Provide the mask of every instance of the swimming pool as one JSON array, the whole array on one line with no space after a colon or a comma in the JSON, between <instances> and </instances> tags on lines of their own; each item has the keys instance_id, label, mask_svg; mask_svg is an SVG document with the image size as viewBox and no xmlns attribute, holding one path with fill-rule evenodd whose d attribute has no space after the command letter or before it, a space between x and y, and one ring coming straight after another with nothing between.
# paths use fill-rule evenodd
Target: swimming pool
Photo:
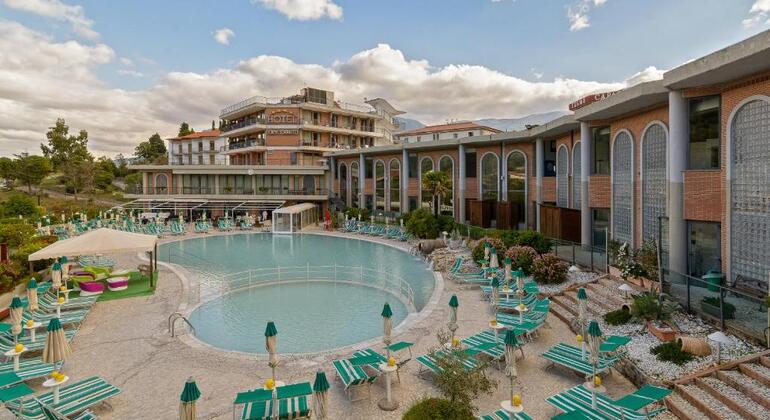
<instances>
[{"instance_id":1,"label":"swimming pool","mask_svg":"<svg viewBox=\"0 0 770 420\"><path fill-rule=\"evenodd\" d=\"M422 261L402 251L386 245L361 240L310 234L274 235L267 233L242 234L209 236L172 242L160 246L159 259L181 265L195 273L205 273L209 278L204 286L217 294L194 309L189 317L198 339L217 348L254 353L265 353L263 332L267 321L274 321L279 331L279 352L284 353L312 353L343 347L382 335L381 308L387 302L392 306L394 326L400 324L410 312L421 310L427 304L434 287L433 274Z\"/></svg>"}]
</instances>

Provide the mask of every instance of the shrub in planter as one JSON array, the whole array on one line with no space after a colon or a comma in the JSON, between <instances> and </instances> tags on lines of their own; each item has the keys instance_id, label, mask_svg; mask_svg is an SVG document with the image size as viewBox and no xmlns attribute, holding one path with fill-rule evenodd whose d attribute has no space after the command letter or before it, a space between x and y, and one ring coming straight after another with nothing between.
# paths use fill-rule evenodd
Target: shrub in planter
<instances>
[{"instance_id":1,"label":"shrub in planter","mask_svg":"<svg viewBox=\"0 0 770 420\"><path fill-rule=\"evenodd\" d=\"M515 230L507 230L502 233L500 237L506 247L510 247L518 245L519 237L519 231Z\"/></svg>"},{"instance_id":2,"label":"shrub in planter","mask_svg":"<svg viewBox=\"0 0 770 420\"><path fill-rule=\"evenodd\" d=\"M478 262L484 260L484 244L488 243L497 249L498 256L505 254L505 248L503 243L500 239L488 237L484 237L477 242L472 251L472 257L474 261Z\"/></svg>"},{"instance_id":3,"label":"shrub in planter","mask_svg":"<svg viewBox=\"0 0 770 420\"><path fill-rule=\"evenodd\" d=\"M518 232L515 241L515 245L528 246L536 250L540 254L544 254L550 252L551 248L551 241L544 235L542 233L530 230Z\"/></svg>"},{"instance_id":4,"label":"shrub in planter","mask_svg":"<svg viewBox=\"0 0 770 420\"><path fill-rule=\"evenodd\" d=\"M704 297L701 302L701 307L706 313L715 317L719 318L720 314L720 303L718 297ZM722 306L724 318L727 319L734 319L736 307L732 304L726 301L724 301Z\"/></svg>"},{"instance_id":5,"label":"shrub in planter","mask_svg":"<svg viewBox=\"0 0 770 420\"><path fill-rule=\"evenodd\" d=\"M440 398L426 398L414 404L403 416L403 420L442 420L446 419L457 420L473 420L474 417L469 409L465 408L465 410L460 409L447 400Z\"/></svg>"},{"instance_id":6,"label":"shrub in planter","mask_svg":"<svg viewBox=\"0 0 770 420\"><path fill-rule=\"evenodd\" d=\"M669 314L664 307L659 301L656 295L651 293L648 293L635 297L631 309L631 315L637 318L649 321L656 320L662 320L667 319Z\"/></svg>"},{"instance_id":7,"label":"shrub in planter","mask_svg":"<svg viewBox=\"0 0 770 420\"><path fill-rule=\"evenodd\" d=\"M406 223L406 228L408 232L419 238L426 239L435 239L439 233L439 226L437 218L433 215L429 209L422 208L411 212Z\"/></svg>"},{"instance_id":8,"label":"shrub in planter","mask_svg":"<svg viewBox=\"0 0 770 420\"><path fill-rule=\"evenodd\" d=\"M682 365L692 360L694 356L681 350L681 343L677 340L673 341L661 344L650 349L650 353L655 355L658 360L671 362L677 365Z\"/></svg>"},{"instance_id":9,"label":"shrub in planter","mask_svg":"<svg viewBox=\"0 0 770 420\"><path fill-rule=\"evenodd\" d=\"M567 263L561 260L554 254L547 253L537 257L532 264L532 275L537 283L544 284L560 284L567 280L568 268L569 267Z\"/></svg>"},{"instance_id":10,"label":"shrub in planter","mask_svg":"<svg viewBox=\"0 0 770 420\"><path fill-rule=\"evenodd\" d=\"M613 311L606 313L603 317L604 321L609 325L615 326L622 325L628 323L632 317L629 311L621 309Z\"/></svg>"},{"instance_id":11,"label":"shrub in planter","mask_svg":"<svg viewBox=\"0 0 770 420\"><path fill-rule=\"evenodd\" d=\"M505 253L505 257L512 259L512 269L515 270L521 268L525 275L529 276L532 272L532 266L535 260L538 256L537 252L533 248L526 246L511 246Z\"/></svg>"},{"instance_id":12,"label":"shrub in planter","mask_svg":"<svg viewBox=\"0 0 770 420\"><path fill-rule=\"evenodd\" d=\"M445 232L452 233L455 228L455 222L453 217L448 215L439 215L437 218L438 228L439 232Z\"/></svg>"}]
</instances>

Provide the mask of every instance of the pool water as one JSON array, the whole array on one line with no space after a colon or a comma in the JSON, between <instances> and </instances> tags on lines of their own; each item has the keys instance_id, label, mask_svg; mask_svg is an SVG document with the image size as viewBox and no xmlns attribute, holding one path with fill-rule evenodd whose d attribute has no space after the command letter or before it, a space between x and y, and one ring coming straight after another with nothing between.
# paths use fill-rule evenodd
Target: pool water
<instances>
[{"instance_id":1,"label":"pool water","mask_svg":"<svg viewBox=\"0 0 770 420\"><path fill-rule=\"evenodd\" d=\"M279 331L279 352L284 353L311 353L347 346L382 335L382 319L379 314L387 301L392 307L394 325L398 325L408 315L409 309L395 294L379 288L341 282L317 281L287 282L283 281L235 291L207 301L194 310L190 316L197 338L218 348L255 353L265 353L263 332L268 320L274 321ZM183 240L160 245L159 259L211 274L219 281L226 281L217 276L243 272L247 270L280 267L327 266L362 267L390 274L407 282L414 292L414 308L419 311L425 306L434 288L433 274L422 261L402 251L389 246L362 240L308 234L274 235L265 232L205 237Z\"/></svg>"}]
</instances>

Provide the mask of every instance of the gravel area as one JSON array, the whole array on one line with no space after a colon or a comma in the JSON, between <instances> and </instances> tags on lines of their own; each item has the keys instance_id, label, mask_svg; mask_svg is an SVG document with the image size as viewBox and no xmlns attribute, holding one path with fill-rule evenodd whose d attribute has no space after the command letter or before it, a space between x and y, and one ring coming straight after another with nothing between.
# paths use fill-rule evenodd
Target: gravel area
<instances>
[{"instance_id":1,"label":"gravel area","mask_svg":"<svg viewBox=\"0 0 770 420\"><path fill-rule=\"evenodd\" d=\"M770 368L767 367L759 363L753 363L749 364L744 365L754 371L761 374L766 377L770 379Z\"/></svg>"},{"instance_id":2,"label":"gravel area","mask_svg":"<svg viewBox=\"0 0 770 420\"><path fill-rule=\"evenodd\" d=\"M699 410L692 405L680 395L678 393L674 392L667 398L671 401L679 408L690 416L692 420L710 420L709 417L704 414ZM677 417L667 411L665 414L675 419ZM656 417L657 419L661 419L661 417Z\"/></svg>"},{"instance_id":3,"label":"gravel area","mask_svg":"<svg viewBox=\"0 0 770 420\"><path fill-rule=\"evenodd\" d=\"M697 385L685 385L684 387L689 393L712 409L715 413L719 415L721 419L741 419L743 418L728 407L709 394Z\"/></svg>"},{"instance_id":4,"label":"gravel area","mask_svg":"<svg viewBox=\"0 0 770 420\"><path fill-rule=\"evenodd\" d=\"M705 377L703 381L714 388L734 402L758 418L762 418L768 415L768 412L766 408L758 404L741 392L717 378L711 377Z\"/></svg>"},{"instance_id":5,"label":"gravel area","mask_svg":"<svg viewBox=\"0 0 770 420\"><path fill-rule=\"evenodd\" d=\"M749 377L738 371L734 370L726 370L721 372L722 373L742 385L746 386L765 398L770 400L770 388L759 382ZM756 366L753 362L742 365L749 368Z\"/></svg>"},{"instance_id":6,"label":"gravel area","mask_svg":"<svg viewBox=\"0 0 770 420\"><path fill-rule=\"evenodd\" d=\"M576 284L583 284L592 282L598 277L598 273L579 271L568 271L568 279L563 283L556 285L541 285L539 286L541 294L548 296L562 293L563 291Z\"/></svg>"}]
</instances>

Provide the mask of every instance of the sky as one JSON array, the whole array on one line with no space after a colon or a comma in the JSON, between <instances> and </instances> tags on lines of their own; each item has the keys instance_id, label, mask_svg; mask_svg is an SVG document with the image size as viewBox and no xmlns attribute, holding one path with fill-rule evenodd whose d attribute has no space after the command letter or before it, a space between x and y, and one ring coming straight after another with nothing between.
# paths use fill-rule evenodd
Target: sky
<instances>
[{"instance_id":1,"label":"sky","mask_svg":"<svg viewBox=\"0 0 770 420\"><path fill-rule=\"evenodd\" d=\"M336 91L336 98L360 104L365 98L384 97L409 117L431 124L453 119L510 118L563 109L569 102L591 93L614 90L661 77L664 71L770 28L770 0L209 0L91 0L0 0L0 155L39 151L47 129L63 117L72 131L88 130L91 149L98 155L132 154L135 145L157 132L164 137L174 136L182 120L199 130L209 128L221 108L254 95L288 96L307 86Z\"/></svg>"}]
</instances>

